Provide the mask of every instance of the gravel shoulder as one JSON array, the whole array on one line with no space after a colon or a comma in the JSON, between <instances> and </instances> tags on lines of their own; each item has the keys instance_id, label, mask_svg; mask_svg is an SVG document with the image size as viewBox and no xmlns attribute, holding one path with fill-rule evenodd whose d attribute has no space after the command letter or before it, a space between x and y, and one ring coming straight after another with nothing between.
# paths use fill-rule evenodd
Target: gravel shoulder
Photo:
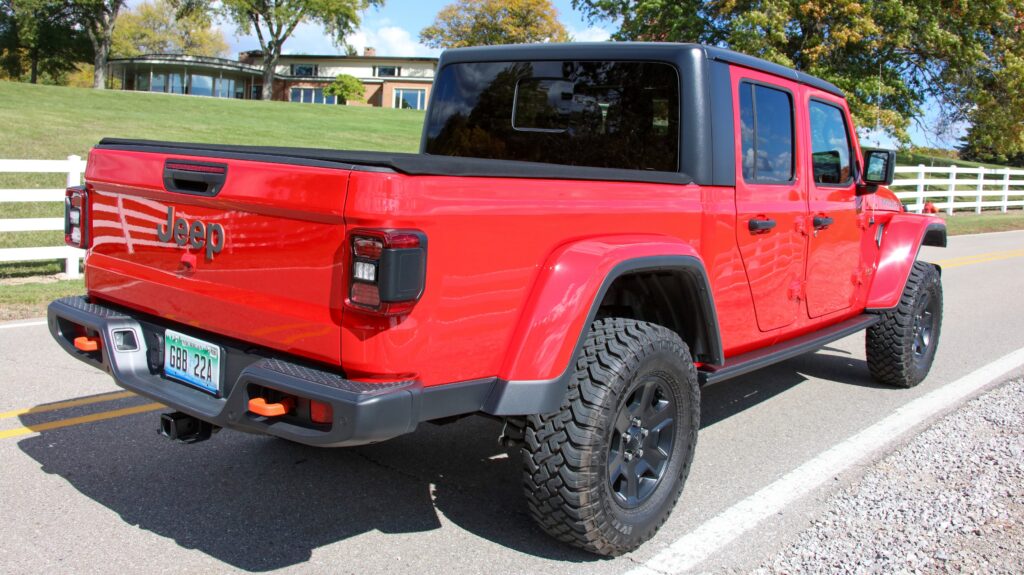
<instances>
[{"instance_id":1,"label":"gravel shoulder","mask_svg":"<svg viewBox=\"0 0 1024 575\"><path fill-rule=\"evenodd\" d=\"M753 571L760 575L790 573L1024 573L1024 425L1024 379L1005 384L977 398L940 420L908 443L869 468L856 482L830 498L824 511L795 542Z\"/></svg>"}]
</instances>

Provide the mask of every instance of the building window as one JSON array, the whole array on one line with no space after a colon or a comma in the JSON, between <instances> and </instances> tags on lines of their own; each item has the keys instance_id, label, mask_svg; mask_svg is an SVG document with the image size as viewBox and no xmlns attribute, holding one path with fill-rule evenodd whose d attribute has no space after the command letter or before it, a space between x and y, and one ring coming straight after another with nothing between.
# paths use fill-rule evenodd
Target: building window
<instances>
[{"instance_id":1,"label":"building window","mask_svg":"<svg viewBox=\"0 0 1024 575\"><path fill-rule=\"evenodd\" d=\"M170 73L168 76L168 87L167 92L171 93L180 94L184 94L183 79L182 73Z\"/></svg>"},{"instance_id":2,"label":"building window","mask_svg":"<svg viewBox=\"0 0 1024 575\"><path fill-rule=\"evenodd\" d=\"M262 100L262 84L253 84L251 87L251 99L256 100Z\"/></svg>"},{"instance_id":3,"label":"building window","mask_svg":"<svg viewBox=\"0 0 1024 575\"><path fill-rule=\"evenodd\" d=\"M153 74L152 79L150 91L155 92L165 92L167 88L166 87L166 74Z\"/></svg>"},{"instance_id":4,"label":"building window","mask_svg":"<svg viewBox=\"0 0 1024 575\"><path fill-rule=\"evenodd\" d=\"M213 96L213 78L210 76L192 74L189 81L190 87L190 94L198 96Z\"/></svg>"},{"instance_id":5,"label":"building window","mask_svg":"<svg viewBox=\"0 0 1024 575\"><path fill-rule=\"evenodd\" d=\"M421 110L425 109L426 101L426 89L421 89L395 88L394 91L393 108Z\"/></svg>"},{"instance_id":6,"label":"building window","mask_svg":"<svg viewBox=\"0 0 1024 575\"><path fill-rule=\"evenodd\" d=\"M137 74L135 82L135 90L140 91L149 91L149 74Z\"/></svg>"},{"instance_id":7,"label":"building window","mask_svg":"<svg viewBox=\"0 0 1024 575\"><path fill-rule=\"evenodd\" d=\"M337 103L336 96L324 96L322 88L296 88L294 87L290 89L290 101L297 103L329 104L333 105Z\"/></svg>"},{"instance_id":8,"label":"building window","mask_svg":"<svg viewBox=\"0 0 1024 575\"><path fill-rule=\"evenodd\" d=\"M228 78L219 78L216 83L216 93L217 97L226 98L231 98L235 90L235 80Z\"/></svg>"},{"instance_id":9,"label":"building window","mask_svg":"<svg viewBox=\"0 0 1024 575\"><path fill-rule=\"evenodd\" d=\"M374 76L379 77L396 77L400 76L400 67L394 66L378 66L374 68Z\"/></svg>"},{"instance_id":10,"label":"building window","mask_svg":"<svg viewBox=\"0 0 1024 575\"><path fill-rule=\"evenodd\" d=\"M318 66L314 64L293 64L291 67L291 76L314 77L318 75Z\"/></svg>"}]
</instances>

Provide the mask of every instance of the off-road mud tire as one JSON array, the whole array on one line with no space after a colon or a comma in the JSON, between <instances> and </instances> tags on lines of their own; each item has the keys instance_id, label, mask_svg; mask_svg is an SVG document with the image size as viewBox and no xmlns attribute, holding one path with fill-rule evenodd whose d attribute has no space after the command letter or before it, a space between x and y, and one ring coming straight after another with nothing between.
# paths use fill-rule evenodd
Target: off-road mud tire
<instances>
[{"instance_id":1,"label":"off-road mud tire","mask_svg":"<svg viewBox=\"0 0 1024 575\"><path fill-rule=\"evenodd\" d=\"M927 376L935 356L941 331L943 295L939 271L933 264L918 261L914 264L897 307L881 313L881 320L867 330L866 341L867 363L872 377L880 383L908 389L917 385Z\"/></svg>"},{"instance_id":2,"label":"off-road mud tire","mask_svg":"<svg viewBox=\"0 0 1024 575\"><path fill-rule=\"evenodd\" d=\"M620 318L605 318L594 321L575 365L575 372L560 411L527 418L524 440L524 487L530 513L544 531L561 541L599 555L616 556L634 549L653 536L669 516L680 495L693 458L699 424L699 389L696 371L687 346L675 332L655 324ZM617 428L624 412L629 418L639 404L637 390L653 385L657 399L646 400L654 413L663 400L674 411L650 417L674 418L671 448L657 453L669 452L657 480L644 479L648 495L642 500L635 498L631 509L612 485L610 462L614 466L628 448ZM650 436L663 446L660 432ZM642 450L651 446L633 442ZM642 438L648 438L648 431L644 428Z\"/></svg>"}]
</instances>

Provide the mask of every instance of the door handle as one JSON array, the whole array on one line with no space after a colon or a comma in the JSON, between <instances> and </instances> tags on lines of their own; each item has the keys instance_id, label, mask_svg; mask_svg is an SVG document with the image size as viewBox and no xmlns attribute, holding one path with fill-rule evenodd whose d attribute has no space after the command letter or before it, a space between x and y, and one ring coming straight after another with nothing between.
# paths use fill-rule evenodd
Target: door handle
<instances>
[{"instance_id":1,"label":"door handle","mask_svg":"<svg viewBox=\"0 0 1024 575\"><path fill-rule=\"evenodd\" d=\"M748 230L752 233L756 234L759 233L765 233L776 227L776 222L774 219L766 218L751 218L748 222Z\"/></svg>"},{"instance_id":2,"label":"door handle","mask_svg":"<svg viewBox=\"0 0 1024 575\"><path fill-rule=\"evenodd\" d=\"M216 163L167 159L164 164L163 177L164 186L167 191L197 195L214 196L220 191L226 181L227 165Z\"/></svg>"},{"instance_id":3,"label":"door handle","mask_svg":"<svg viewBox=\"0 0 1024 575\"><path fill-rule=\"evenodd\" d=\"M825 216L814 216L813 221L813 226L815 230L819 230L826 229L835 222L834 221L833 218Z\"/></svg>"}]
</instances>

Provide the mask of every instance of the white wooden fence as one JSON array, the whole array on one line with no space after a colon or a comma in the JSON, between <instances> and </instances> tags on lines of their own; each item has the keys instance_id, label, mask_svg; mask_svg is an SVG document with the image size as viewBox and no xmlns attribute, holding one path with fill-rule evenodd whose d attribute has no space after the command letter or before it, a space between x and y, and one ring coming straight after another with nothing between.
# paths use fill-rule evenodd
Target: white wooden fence
<instances>
[{"instance_id":1,"label":"white wooden fence","mask_svg":"<svg viewBox=\"0 0 1024 575\"><path fill-rule=\"evenodd\" d=\"M977 168L968 168L953 166L935 167L919 166L897 166L895 181L892 188L910 211L921 213L928 203L950 215L956 210L971 210L980 214L984 208L997 208L1004 212L1013 207L1024 207L1024 170ZM64 160L0 160L0 173L65 173L67 186L80 185L86 163L78 156L73 155ZM80 260L85 251L63 246L53 246L0 249L0 262L13 262L64 259L66 275L71 278L79 277ZM65 189L0 189L0 205L7 202L63 202ZM15 218L0 220L0 233L30 231L63 230L63 218Z\"/></svg>"},{"instance_id":2,"label":"white wooden fence","mask_svg":"<svg viewBox=\"0 0 1024 575\"><path fill-rule=\"evenodd\" d=\"M1012 207L1024 207L1024 170L1007 168L971 168L954 166L930 167L923 165L915 166L899 166L895 169L896 179L891 187L909 211L921 213L929 202L937 209L951 215L957 210L968 209L980 214L984 208L996 208L1005 213Z\"/></svg>"},{"instance_id":3,"label":"white wooden fence","mask_svg":"<svg viewBox=\"0 0 1024 575\"><path fill-rule=\"evenodd\" d=\"M0 262L14 262L52 260L61 259L65 260L65 272L68 278L80 278L80 261L85 251L63 245L59 246L25 247L0 249ZM0 160L0 173L66 173L66 186L80 185L82 175L85 170L85 162L79 156L71 155L65 160ZM0 190L0 210L3 203L18 202L63 202L65 195L65 189L6 189ZM24 218L0 219L0 233L32 231L55 231L64 229L63 217L56 218Z\"/></svg>"}]
</instances>

